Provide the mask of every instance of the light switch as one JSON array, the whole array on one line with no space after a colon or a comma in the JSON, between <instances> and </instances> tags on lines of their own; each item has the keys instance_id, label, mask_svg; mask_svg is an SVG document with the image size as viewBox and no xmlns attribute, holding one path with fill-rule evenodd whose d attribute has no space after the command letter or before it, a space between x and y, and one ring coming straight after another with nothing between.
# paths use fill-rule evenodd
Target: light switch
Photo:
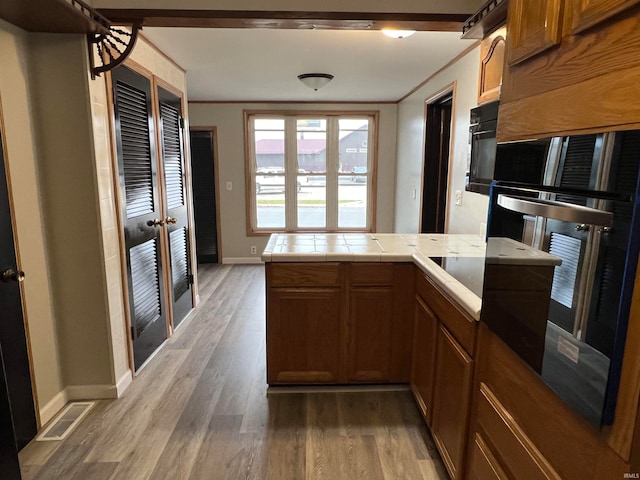
<instances>
[{"instance_id":1,"label":"light switch","mask_svg":"<svg viewBox=\"0 0 640 480\"><path fill-rule=\"evenodd\" d=\"M227 190L231 191L233 189L233 185L231 181L227 181L226 186Z\"/></svg>"},{"instance_id":2,"label":"light switch","mask_svg":"<svg viewBox=\"0 0 640 480\"><path fill-rule=\"evenodd\" d=\"M457 206L461 206L462 204L462 191L458 190L456 190L455 193L455 203Z\"/></svg>"},{"instance_id":3,"label":"light switch","mask_svg":"<svg viewBox=\"0 0 640 480\"><path fill-rule=\"evenodd\" d=\"M412 191L412 197L415 201L416 197L416 191L415 187Z\"/></svg>"}]
</instances>

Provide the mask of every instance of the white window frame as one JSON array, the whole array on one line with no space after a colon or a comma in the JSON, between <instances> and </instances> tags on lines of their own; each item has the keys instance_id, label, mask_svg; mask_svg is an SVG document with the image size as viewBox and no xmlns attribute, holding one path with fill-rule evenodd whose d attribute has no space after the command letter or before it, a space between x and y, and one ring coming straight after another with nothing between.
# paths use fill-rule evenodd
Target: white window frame
<instances>
[{"instance_id":1,"label":"white window frame","mask_svg":"<svg viewBox=\"0 0 640 480\"><path fill-rule=\"evenodd\" d=\"M270 235L271 233L290 232L375 232L378 134L379 111L254 111L244 110L245 167L246 219L248 236ZM296 122L300 119L327 119L327 155L326 188L327 214L325 227L301 228L296 227L297 213L297 131ZM256 181L256 160L254 126L253 119L280 119L285 121L285 227L281 228L257 228ZM339 119L370 118L367 141L367 172L361 176L367 176L367 211L366 226L362 228L338 228L338 217L339 207L338 198L339 176L354 175L345 173L339 174L339 144L337 140L339 136Z\"/></svg>"}]
</instances>

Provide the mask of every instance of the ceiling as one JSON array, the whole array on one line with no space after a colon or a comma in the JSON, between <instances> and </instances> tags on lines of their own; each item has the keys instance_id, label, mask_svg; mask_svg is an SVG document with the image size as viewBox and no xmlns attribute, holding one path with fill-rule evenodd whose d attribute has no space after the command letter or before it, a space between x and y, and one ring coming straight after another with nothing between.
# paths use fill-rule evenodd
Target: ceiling
<instances>
[{"instance_id":1,"label":"ceiling","mask_svg":"<svg viewBox=\"0 0 640 480\"><path fill-rule=\"evenodd\" d=\"M187 71L189 101L247 101L358 102L393 102L400 99L471 45L475 40L461 40L459 32L418 32L409 38L401 39L388 38L379 31L345 30L230 29L145 27L142 34ZM297 75L310 72L331 73L335 79L317 92L308 88L297 79Z\"/></svg>"}]
</instances>

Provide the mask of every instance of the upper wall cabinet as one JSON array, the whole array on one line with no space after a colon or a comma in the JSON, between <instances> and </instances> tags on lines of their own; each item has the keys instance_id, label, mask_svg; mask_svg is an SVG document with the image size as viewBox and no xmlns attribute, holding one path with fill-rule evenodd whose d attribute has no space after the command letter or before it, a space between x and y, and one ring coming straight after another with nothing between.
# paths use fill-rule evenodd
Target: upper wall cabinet
<instances>
[{"instance_id":1,"label":"upper wall cabinet","mask_svg":"<svg viewBox=\"0 0 640 480\"><path fill-rule=\"evenodd\" d=\"M627 8L640 3L640 0L573 0L572 33L577 33L597 24L606 19Z\"/></svg>"},{"instance_id":2,"label":"upper wall cabinet","mask_svg":"<svg viewBox=\"0 0 640 480\"><path fill-rule=\"evenodd\" d=\"M561 38L562 0L542 0L538 1L518 0L512 0L509 6L508 21L509 34L507 41L509 46L508 53L508 64L514 65L542 52L555 45L559 44Z\"/></svg>"},{"instance_id":3,"label":"upper wall cabinet","mask_svg":"<svg viewBox=\"0 0 640 480\"><path fill-rule=\"evenodd\" d=\"M483 40L481 44L481 61L480 66L478 103L480 104L495 100L499 98L502 84L503 71L505 52L506 27L502 27Z\"/></svg>"}]
</instances>

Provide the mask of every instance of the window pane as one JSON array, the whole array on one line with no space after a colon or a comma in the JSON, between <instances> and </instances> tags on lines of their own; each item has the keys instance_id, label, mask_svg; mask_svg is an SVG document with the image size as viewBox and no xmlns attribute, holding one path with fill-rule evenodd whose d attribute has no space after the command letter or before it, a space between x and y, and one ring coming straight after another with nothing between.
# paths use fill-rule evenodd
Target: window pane
<instances>
[{"instance_id":1,"label":"window pane","mask_svg":"<svg viewBox=\"0 0 640 480\"><path fill-rule=\"evenodd\" d=\"M285 169L284 158L285 147L284 136L284 121L278 120L256 120L256 127L259 122L273 122L280 125L281 129L264 130L254 129L256 161L255 163L256 169L256 173L284 173Z\"/></svg>"},{"instance_id":2,"label":"window pane","mask_svg":"<svg viewBox=\"0 0 640 480\"><path fill-rule=\"evenodd\" d=\"M303 173L326 173L326 120L318 119L299 119L297 122L297 150L298 172Z\"/></svg>"},{"instance_id":3,"label":"window pane","mask_svg":"<svg viewBox=\"0 0 640 480\"><path fill-rule=\"evenodd\" d=\"M284 130L285 123L284 119L254 119L254 130Z\"/></svg>"},{"instance_id":4,"label":"window pane","mask_svg":"<svg viewBox=\"0 0 640 480\"><path fill-rule=\"evenodd\" d=\"M256 203L257 213L256 211L257 228L285 228L285 208L286 204L284 192L285 190L285 177L281 175L256 175L255 185Z\"/></svg>"},{"instance_id":5,"label":"window pane","mask_svg":"<svg viewBox=\"0 0 640 480\"><path fill-rule=\"evenodd\" d=\"M298 175L297 194L297 202L298 206L297 215L297 228L326 228L326 177L322 176L306 176Z\"/></svg>"},{"instance_id":6,"label":"window pane","mask_svg":"<svg viewBox=\"0 0 640 480\"><path fill-rule=\"evenodd\" d=\"M338 191L338 228L365 228L367 225L367 200L368 182L366 176L356 176L355 178L365 180L363 181L352 181L348 183L339 182ZM347 177L341 176L341 178L349 178Z\"/></svg>"},{"instance_id":7,"label":"window pane","mask_svg":"<svg viewBox=\"0 0 640 480\"><path fill-rule=\"evenodd\" d=\"M340 173L367 173L368 157L368 131L369 119L339 119L339 135Z\"/></svg>"}]
</instances>

